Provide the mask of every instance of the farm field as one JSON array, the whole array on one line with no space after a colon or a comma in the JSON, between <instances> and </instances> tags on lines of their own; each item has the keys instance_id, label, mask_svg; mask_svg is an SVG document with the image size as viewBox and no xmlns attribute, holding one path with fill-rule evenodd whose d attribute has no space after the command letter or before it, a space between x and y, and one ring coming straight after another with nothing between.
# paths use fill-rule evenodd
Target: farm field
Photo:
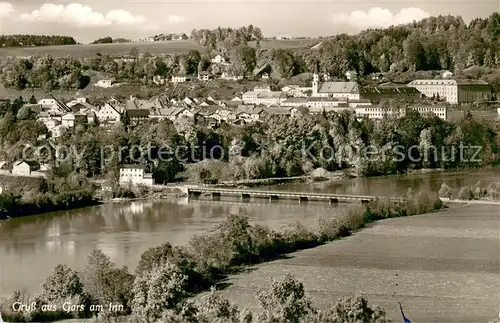
<instances>
[{"instance_id":1,"label":"farm field","mask_svg":"<svg viewBox=\"0 0 500 323\"><path fill-rule=\"evenodd\" d=\"M397 301L403 303L405 313L410 320L420 322L487 322L498 316L498 293L500 286L498 276L500 268L500 242L499 238L500 220L497 205L471 205L453 207L445 211L425 215L384 220L347 238L319 247L292 254L289 258L255 266L246 273L231 277L227 282L229 286L222 292L226 297L240 306L252 309L259 309L254 293L259 289L268 288L272 279L279 279L288 271L304 284L316 307L325 308L340 297L360 292L372 303L383 307L394 322L402 322Z\"/></svg>"},{"instance_id":2,"label":"farm field","mask_svg":"<svg viewBox=\"0 0 500 323\"><path fill-rule=\"evenodd\" d=\"M63 56L70 55L76 57L91 57L98 53L110 55L125 55L129 54L132 48L137 48L141 54L147 52L152 54L171 53L180 53L192 50L197 50L201 51L205 48L188 40L171 40L173 41L151 42L138 42L124 43L102 44L90 44L72 45L54 46L14 48L4 48L0 49L0 57L5 56L29 56L37 54L41 55L46 54L50 54L54 56Z\"/></svg>"},{"instance_id":3,"label":"farm field","mask_svg":"<svg viewBox=\"0 0 500 323\"><path fill-rule=\"evenodd\" d=\"M129 54L132 48L137 48L141 54L147 52L152 54L171 53L180 53L195 50L202 51L206 49L190 40L171 40L173 41L147 42L115 43L111 44L88 44L55 46L31 47L22 47L4 48L0 49L0 57L11 56L22 57L35 55L50 54L54 56L65 56L70 55L76 57L91 57L98 53L110 55L124 55ZM318 40L310 39L299 39L295 40L265 40L261 41L261 48L265 49L280 48L284 49L305 48L309 48L318 43ZM255 42L251 42L250 45L255 47Z\"/></svg>"}]
</instances>

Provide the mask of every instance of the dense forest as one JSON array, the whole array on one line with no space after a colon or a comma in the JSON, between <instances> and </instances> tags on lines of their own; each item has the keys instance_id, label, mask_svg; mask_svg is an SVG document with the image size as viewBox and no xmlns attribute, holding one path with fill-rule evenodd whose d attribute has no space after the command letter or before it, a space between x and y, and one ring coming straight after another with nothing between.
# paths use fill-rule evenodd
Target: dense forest
<instances>
[{"instance_id":1,"label":"dense forest","mask_svg":"<svg viewBox=\"0 0 500 323\"><path fill-rule=\"evenodd\" d=\"M112 37L108 36L105 37L97 39L90 44L100 44L119 43L127 43L132 41L129 39L121 38L117 38L113 39Z\"/></svg>"},{"instance_id":2,"label":"dense forest","mask_svg":"<svg viewBox=\"0 0 500 323\"><path fill-rule=\"evenodd\" d=\"M72 37L55 35L50 36L46 35L0 35L0 47L20 47L43 46L66 45L72 45L77 44L76 40Z\"/></svg>"},{"instance_id":3,"label":"dense forest","mask_svg":"<svg viewBox=\"0 0 500 323\"><path fill-rule=\"evenodd\" d=\"M250 26L237 29L226 28L193 30L191 37L196 42L207 47L203 52L192 50L186 53L172 53L156 56L146 53L140 56L137 47L131 51L134 61L121 61L104 54L78 59L70 57L56 59L47 55L28 58L5 58L0 62L1 82L8 88L75 89L85 87L88 82L84 77L91 72L100 72L125 82L151 84L154 75L168 77L174 74L196 74L202 71L216 73L226 71L241 75L252 76L256 68L269 64L273 80L286 79L305 72L319 71L328 74L332 77L343 78L347 70L355 70L362 76L377 72L386 73L394 82L408 82L415 77L435 77L427 71L450 70L458 77L486 78L490 83L500 83L500 77L497 70L500 66L500 14L495 13L486 19L475 19L467 25L461 17L445 16L434 17L410 24L392 27L385 29L367 30L353 36L339 35L324 40L318 49L262 49L247 42L262 39L262 33L258 27ZM231 66L220 66L209 61L217 53L224 53L229 59ZM477 72L463 74L473 69Z\"/></svg>"},{"instance_id":4,"label":"dense forest","mask_svg":"<svg viewBox=\"0 0 500 323\"><path fill-rule=\"evenodd\" d=\"M212 50L219 50L226 52L239 45L246 44L250 41L260 41L263 37L261 29L252 25L248 25L237 29L229 28L223 28L219 27L214 30L205 29L193 30L190 37L195 42Z\"/></svg>"}]
</instances>

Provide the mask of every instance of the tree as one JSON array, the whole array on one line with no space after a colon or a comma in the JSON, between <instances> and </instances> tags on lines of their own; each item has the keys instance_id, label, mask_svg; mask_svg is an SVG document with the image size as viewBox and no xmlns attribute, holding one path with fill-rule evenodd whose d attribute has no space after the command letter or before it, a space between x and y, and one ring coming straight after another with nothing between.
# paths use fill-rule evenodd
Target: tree
<instances>
[{"instance_id":1,"label":"tree","mask_svg":"<svg viewBox=\"0 0 500 323\"><path fill-rule=\"evenodd\" d=\"M30 106L24 105L19 110L17 114L17 120L26 120L33 119L37 116L36 115L32 110Z\"/></svg>"},{"instance_id":2,"label":"tree","mask_svg":"<svg viewBox=\"0 0 500 323\"><path fill-rule=\"evenodd\" d=\"M268 291L260 291L257 296L263 311L259 316L258 321L261 322L278 322L282 321L286 322L295 323L301 322L305 319L307 315L313 312L311 302L309 298L305 296L305 292L303 284L295 280L294 276L290 274L286 274L284 278L278 281L273 281Z\"/></svg>"},{"instance_id":3,"label":"tree","mask_svg":"<svg viewBox=\"0 0 500 323\"><path fill-rule=\"evenodd\" d=\"M132 290L134 297L132 304L132 310L134 315L147 322L154 322L162 317L163 311L168 310L177 309L177 306L186 295L183 288L184 282L186 278L177 266L167 262L167 263L144 272L135 278Z\"/></svg>"}]
</instances>

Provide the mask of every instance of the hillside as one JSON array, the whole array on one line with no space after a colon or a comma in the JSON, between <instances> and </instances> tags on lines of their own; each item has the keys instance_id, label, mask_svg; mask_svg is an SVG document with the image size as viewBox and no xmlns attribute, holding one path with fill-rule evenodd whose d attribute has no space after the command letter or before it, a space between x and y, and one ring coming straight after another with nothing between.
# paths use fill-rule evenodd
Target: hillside
<instances>
[{"instance_id":1,"label":"hillside","mask_svg":"<svg viewBox=\"0 0 500 323\"><path fill-rule=\"evenodd\" d=\"M114 56L125 55L129 54L132 48L137 48L141 54L147 52L152 54L171 53L178 53L187 52L191 50L197 50L201 51L205 48L188 40L171 40L173 41L151 42L112 43L108 44L90 44L72 45L54 46L32 47L22 47L4 48L0 49L0 57L11 56L22 57L26 56L50 54L55 57L70 55L78 58L91 57L98 53Z\"/></svg>"}]
</instances>

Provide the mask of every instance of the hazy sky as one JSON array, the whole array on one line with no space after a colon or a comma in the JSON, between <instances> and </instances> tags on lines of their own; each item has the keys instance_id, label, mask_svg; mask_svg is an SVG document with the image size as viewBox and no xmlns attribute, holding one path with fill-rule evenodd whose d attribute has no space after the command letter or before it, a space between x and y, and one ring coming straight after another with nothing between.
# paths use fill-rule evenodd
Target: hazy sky
<instances>
[{"instance_id":1,"label":"hazy sky","mask_svg":"<svg viewBox=\"0 0 500 323\"><path fill-rule=\"evenodd\" d=\"M237 27L252 24L261 28L265 36L325 36L344 32L351 33L372 27L384 27L394 24L404 23L434 15L461 15L467 21L476 17L486 17L496 11L500 11L500 0L450 0L348 1L334 0L306 1L302 0L288 1L277 0L273 1L248 1L232 0L218 1L202 0L172 1L168 0L144 1L86 1L75 2L62 0L49 3L44 1L30 0L13 0L6 2L0 2L0 34L24 33L37 34L56 34L74 36L78 41L89 42L102 36L123 37L135 39L162 32L186 32L188 35L193 28Z\"/></svg>"}]
</instances>

